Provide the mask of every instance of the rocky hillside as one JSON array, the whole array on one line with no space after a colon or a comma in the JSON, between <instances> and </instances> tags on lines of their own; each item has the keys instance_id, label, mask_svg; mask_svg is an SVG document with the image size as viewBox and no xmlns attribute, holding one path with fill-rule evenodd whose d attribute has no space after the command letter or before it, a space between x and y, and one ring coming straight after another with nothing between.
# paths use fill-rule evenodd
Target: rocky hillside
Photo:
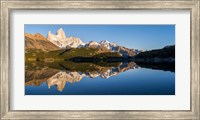
<instances>
[{"instance_id":1,"label":"rocky hillside","mask_svg":"<svg viewBox=\"0 0 200 120\"><path fill-rule=\"evenodd\" d=\"M25 36L25 47L26 51L28 49L39 49L43 51L49 51L61 49L46 39L45 37L38 33L34 34L30 34L26 33Z\"/></svg>"}]
</instances>

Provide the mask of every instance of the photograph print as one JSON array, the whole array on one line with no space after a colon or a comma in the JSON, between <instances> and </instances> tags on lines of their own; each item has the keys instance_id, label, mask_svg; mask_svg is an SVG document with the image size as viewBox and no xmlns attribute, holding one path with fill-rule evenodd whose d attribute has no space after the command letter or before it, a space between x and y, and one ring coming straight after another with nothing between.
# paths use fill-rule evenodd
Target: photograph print
<instances>
[{"instance_id":1,"label":"photograph print","mask_svg":"<svg viewBox=\"0 0 200 120\"><path fill-rule=\"evenodd\" d=\"M95 25L91 24L87 25L77 24L24 24L25 60L25 95L175 95L175 25L139 25L129 24L131 25L122 24L104 25L100 24Z\"/></svg>"}]
</instances>

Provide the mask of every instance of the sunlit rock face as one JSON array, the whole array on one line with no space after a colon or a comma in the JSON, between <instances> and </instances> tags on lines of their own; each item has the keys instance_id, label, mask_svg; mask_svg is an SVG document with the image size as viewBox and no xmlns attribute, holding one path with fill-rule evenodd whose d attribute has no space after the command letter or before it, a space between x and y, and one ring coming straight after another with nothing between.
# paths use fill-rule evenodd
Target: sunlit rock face
<instances>
[{"instance_id":1,"label":"sunlit rock face","mask_svg":"<svg viewBox=\"0 0 200 120\"><path fill-rule=\"evenodd\" d=\"M54 44L47 40L47 38L46 38L42 35L38 33L34 34L32 34L26 33L25 36L25 47L26 51L28 49L39 49L45 51L57 50L61 48L58 47Z\"/></svg>"},{"instance_id":2,"label":"sunlit rock face","mask_svg":"<svg viewBox=\"0 0 200 120\"><path fill-rule=\"evenodd\" d=\"M66 36L64 31L61 27L57 32L56 34L52 34L51 31L48 32L47 39L54 44L59 47L62 48L68 47L73 48L78 48L76 47L81 46L85 44L86 43L84 43L79 39L81 38L76 38L72 36L70 37L66 37Z\"/></svg>"},{"instance_id":3,"label":"sunlit rock face","mask_svg":"<svg viewBox=\"0 0 200 120\"><path fill-rule=\"evenodd\" d=\"M93 49L95 49L99 47L99 43L98 43L94 41L90 41L85 47L95 48Z\"/></svg>"},{"instance_id":4,"label":"sunlit rock face","mask_svg":"<svg viewBox=\"0 0 200 120\"><path fill-rule=\"evenodd\" d=\"M117 47L118 45L114 43L111 43L106 40L103 40L99 42L100 43L93 41L91 41L85 45L85 47L96 48L100 48L98 49L102 48L112 51L113 51L113 47Z\"/></svg>"}]
</instances>

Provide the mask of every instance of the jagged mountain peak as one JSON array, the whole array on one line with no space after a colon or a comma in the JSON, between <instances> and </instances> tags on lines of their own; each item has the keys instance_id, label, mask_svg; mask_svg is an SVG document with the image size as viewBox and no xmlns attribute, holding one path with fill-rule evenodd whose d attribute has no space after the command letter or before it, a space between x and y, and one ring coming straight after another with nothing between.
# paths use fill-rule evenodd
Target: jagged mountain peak
<instances>
[{"instance_id":1,"label":"jagged mountain peak","mask_svg":"<svg viewBox=\"0 0 200 120\"><path fill-rule=\"evenodd\" d=\"M64 32L64 31L61 27L60 29L59 27L58 32L61 31L59 32Z\"/></svg>"},{"instance_id":2,"label":"jagged mountain peak","mask_svg":"<svg viewBox=\"0 0 200 120\"><path fill-rule=\"evenodd\" d=\"M99 47L99 43L98 43L94 41L91 41L87 43L84 47L97 48Z\"/></svg>"},{"instance_id":3,"label":"jagged mountain peak","mask_svg":"<svg viewBox=\"0 0 200 120\"><path fill-rule=\"evenodd\" d=\"M61 28L60 27L57 31L56 35L57 35L63 38L67 38L66 37L64 30Z\"/></svg>"},{"instance_id":4,"label":"jagged mountain peak","mask_svg":"<svg viewBox=\"0 0 200 120\"><path fill-rule=\"evenodd\" d=\"M94 43L98 44L98 43L94 41L90 41L89 44Z\"/></svg>"},{"instance_id":5,"label":"jagged mountain peak","mask_svg":"<svg viewBox=\"0 0 200 120\"><path fill-rule=\"evenodd\" d=\"M48 31L48 35L52 34L51 33L51 31Z\"/></svg>"},{"instance_id":6,"label":"jagged mountain peak","mask_svg":"<svg viewBox=\"0 0 200 120\"><path fill-rule=\"evenodd\" d=\"M81 38L77 38L73 36L69 37L66 37L65 32L62 28L58 29L56 34L52 34L50 30L48 33L47 39L51 42L57 46L61 48L65 48L67 46L72 48L76 48L85 44L86 43L84 43L79 39Z\"/></svg>"},{"instance_id":7,"label":"jagged mountain peak","mask_svg":"<svg viewBox=\"0 0 200 120\"><path fill-rule=\"evenodd\" d=\"M119 46L115 43L113 43L106 40L103 40L99 42L99 44L104 45L115 46Z\"/></svg>"},{"instance_id":8,"label":"jagged mountain peak","mask_svg":"<svg viewBox=\"0 0 200 120\"><path fill-rule=\"evenodd\" d=\"M103 40L98 43L102 44L106 44L110 43L110 42L106 40Z\"/></svg>"}]
</instances>

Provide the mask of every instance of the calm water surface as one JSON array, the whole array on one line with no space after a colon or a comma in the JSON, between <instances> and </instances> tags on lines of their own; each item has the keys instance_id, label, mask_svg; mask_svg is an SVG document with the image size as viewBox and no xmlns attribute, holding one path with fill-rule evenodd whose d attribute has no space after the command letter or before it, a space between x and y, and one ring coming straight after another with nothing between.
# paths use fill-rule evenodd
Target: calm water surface
<instances>
[{"instance_id":1,"label":"calm water surface","mask_svg":"<svg viewBox=\"0 0 200 120\"><path fill-rule=\"evenodd\" d=\"M25 95L175 95L175 74L174 69L169 66L161 67L157 67L156 65L152 65L145 67L141 67L134 62L128 63L101 64L85 63L70 63L64 62L66 63L52 63L48 64L44 63L30 63L26 64L25 83Z\"/></svg>"}]
</instances>

